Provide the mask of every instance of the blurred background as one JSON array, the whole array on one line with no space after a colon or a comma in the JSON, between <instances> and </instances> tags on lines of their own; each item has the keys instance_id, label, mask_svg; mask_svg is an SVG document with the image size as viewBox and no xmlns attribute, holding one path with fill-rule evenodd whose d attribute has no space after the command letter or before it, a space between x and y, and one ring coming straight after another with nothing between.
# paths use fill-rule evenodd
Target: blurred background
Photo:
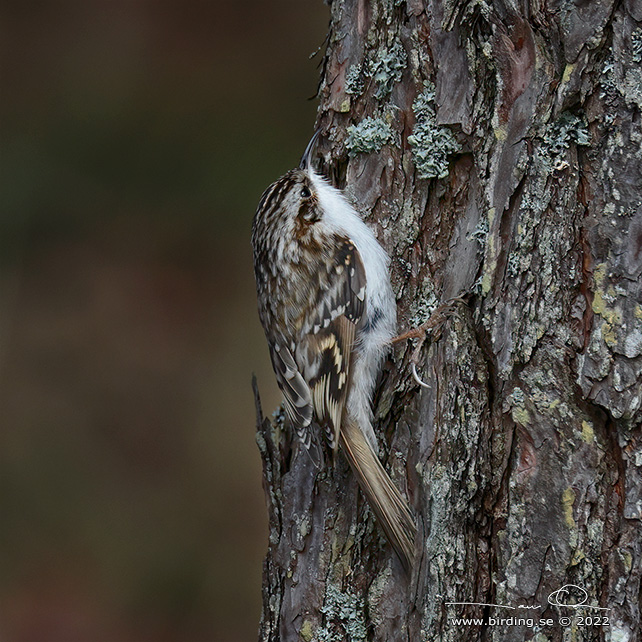
<instances>
[{"instance_id":1,"label":"blurred background","mask_svg":"<svg viewBox=\"0 0 642 642\"><path fill-rule=\"evenodd\" d=\"M253 370L258 376L266 414L275 408L279 400L256 310L249 237L252 216L262 190L297 162L313 131L321 54L308 58L325 40L329 9L320 1L281 0L232 2L125 0L12 1L0 7L0 638L4 642L256 641L260 609L260 584L267 529L250 380Z\"/></svg>"}]
</instances>

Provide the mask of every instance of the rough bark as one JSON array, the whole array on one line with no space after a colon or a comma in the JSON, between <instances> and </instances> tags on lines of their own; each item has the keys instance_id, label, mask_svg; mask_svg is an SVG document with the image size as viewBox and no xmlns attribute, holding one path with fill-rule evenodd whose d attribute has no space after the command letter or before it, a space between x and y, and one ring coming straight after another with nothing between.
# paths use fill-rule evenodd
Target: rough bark
<instances>
[{"instance_id":1,"label":"rough bark","mask_svg":"<svg viewBox=\"0 0 642 642\"><path fill-rule=\"evenodd\" d=\"M334 0L320 95L321 167L365 215L392 256L392 278L398 302L400 331L420 324L441 301L466 293L466 301L422 353L420 370L431 389L420 388L409 375L410 344L398 345L387 364L376 401L377 425L388 471L408 496L418 519L420 559L409 580L378 529L345 462L340 457L335 468L316 470L279 420L260 420L258 439L263 458L270 524L260 641L295 640L639 640L642 538L642 28L642 1L498 1ZM558 605L583 599L574 588L549 604L549 596L569 583L586 591L586 603L609 611ZM537 626L492 620L511 618L553 618L553 624ZM585 616L608 616L609 626L580 624ZM448 602L531 606L513 610ZM455 617L483 618L481 624L454 624Z\"/></svg>"}]
</instances>

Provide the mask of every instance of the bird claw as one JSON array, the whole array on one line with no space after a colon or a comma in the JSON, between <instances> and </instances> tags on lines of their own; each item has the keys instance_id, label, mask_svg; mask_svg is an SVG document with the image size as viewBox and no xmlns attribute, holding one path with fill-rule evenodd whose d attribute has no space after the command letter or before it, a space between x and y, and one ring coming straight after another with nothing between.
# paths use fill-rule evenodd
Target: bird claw
<instances>
[{"instance_id":1,"label":"bird claw","mask_svg":"<svg viewBox=\"0 0 642 642\"><path fill-rule=\"evenodd\" d=\"M415 381L422 387L430 389L431 387L420 378L417 371L417 365L422 348L427 338L429 333L438 336L442 326L450 314L455 310L456 304L466 302L460 297L456 297L438 307L426 322L420 326L412 329L392 339L393 344L403 340L415 338L419 340L410 358L412 375Z\"/></svg>"},{"instance_id":2,"label":"bird claw","mask_svg":"<svg viewBox=\"0 0 642 642\"><path fill-rule=\"evenodd\" d=\"M411 365L411 369L413 377L417 383L421 386L426 388L431 389L431 386L424 382L419 376L417 372L416 362L415 364L414 361Z\"/></svg>"}]
</instances>

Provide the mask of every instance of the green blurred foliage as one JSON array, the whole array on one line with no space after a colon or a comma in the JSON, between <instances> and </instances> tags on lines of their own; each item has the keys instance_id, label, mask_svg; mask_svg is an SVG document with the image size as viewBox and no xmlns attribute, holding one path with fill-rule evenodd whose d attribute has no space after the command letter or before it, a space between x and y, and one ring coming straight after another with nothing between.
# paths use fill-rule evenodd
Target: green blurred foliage
<instances>
[{"instance_id":1,"label":"green blurred foliage","mask_svg":"<svg viewBox=\"0 0 642 642\"><path fill-rule=\"evenodd\" d=\"M249 237L252 214L263 189L296 162L313 130L319 57L308 57L324 40L328 16L323 4L286 0L242 3L121 0L5 3L0 11L0 138L0 417L0 636L5 642L74 640L235 641L255 639L260 609L261 560L266 544L266 525L250 383L251 371L257 372L267 412L279 402L255 308Z\"/></svg>"}]
</instances>

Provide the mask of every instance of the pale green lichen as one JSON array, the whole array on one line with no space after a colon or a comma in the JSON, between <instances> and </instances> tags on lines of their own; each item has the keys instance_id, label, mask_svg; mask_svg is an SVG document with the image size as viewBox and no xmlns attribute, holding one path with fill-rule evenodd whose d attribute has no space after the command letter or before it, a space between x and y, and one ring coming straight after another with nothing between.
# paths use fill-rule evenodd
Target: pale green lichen
<instances>
[{"instance_id":1,"label":"pale green lichen","mask_svg":"<svg viewBox=\"0 0 642 642\"><path fill-rule=\"evenodd\" d=\"M285 424L286 414L283 406L281 403L274 411L271 416L273 425L276 427L282 428Z\"/></svg>"},{"instance_id":2,"label":"pale green lichen","mask_svg":"<svg viewBox=\"0 0 642 642\"><path fill-rule=\"evenodd\" d=\"M299 522L298 524L300 537L304 540L311 531L311 526L310 519L309 515L305 515Z\"/></svg>"},{"instance_id":3,"label":"pale green lichen","mask_svg":"<svg viewBox=\"0 0 642 642\"><path fill-rule=\"evenodd\" d=\"M416 293L409 306L409 322L411 327L418 327L427 321L435 311L439 305L439 300L436 295L434 284L430 278L426 277L418 288Z\"/></svg>"},{"instance_id":4,"label":"pale green lichen","mask_svg":"<svg viewBox=\"0 0 642 642\"><path fill-rule=\"evenodd\" d=\"M630 54L631 64L622 66L616 59L615 53L611 51L604 64L600 79L601 90L600 95L602 99L619 94L624 97L628 104L637 106L642 109L642 70L639 64L642 60L642 29L638 28L632 32L630 39ZM607 111L603 118L605 124L611 125L615 117L614 113Z\"/></svg>"},{"instance_id":5,"label":"pale green lichen","mask_svg":"<svg viewBox=\"0 0 642 642\"><path fill-rule=\"evenodd\" d=\"M633 559L631 553L627 550L621 547L618 551L618 555L627 574L631 571L633 564Z\"/></svg>"},{"instance_id":6,"label":"pale green lichen","mask_svg":"<svg viewBox=\"0 0 642 642\"><path fill-rule=\"evenodd\" d=\"M363 92L365 85L363 74L363 68L361 64L354 64L347 71L345 79L345 90L347 94L358 96Z\"/></svg>"},{"instance_id":7,"label":"pale green lichen","mask_svg":"<svg viewBox=\"0 0 642 642\"><path fill-rule=\"evenodd\" d=\"M573 506L575 501L576 495L575 491L571 487L567 487L562 494L562 503L564 519L567 526L571 529L575 529L577 525L576 524L573 513Z\"/></svg>"},{"instance_id":8,"label":"pale green lichen","mask_svg":"<svg viewBox=\"0 0 642 642\"><path fill-rule=\"evenodd\" d=\"M587 123L584 117L568 112L563 112L557 121L551 124L545 133L543 139L544 144L542 149L544 158L543 159L548 165L550 169L562 169L568 166L566 159L566 155L571 143L574 142L578 145L583 146L590 146L590 136Z\"/></svg>"},{"instance_id":9,"label":"pale green lichen","mask_svg":"<svg viewBox=\"0 0 642 642\"><path fill-rule=\"evenodd\" d=\"M300 630L300 635L301 639L305 642L311 642L313 638L314 634L313 625L310 620L305 620Z\"/></svg>"},{"instance_id":10,"label":"pale green lichen","mask_svg":"<svg viewBox=\"0 0 642 642\"><path fill-rule=\"evenodd\" d=\"M420 232L420 227L419 222L420 214L417 210L416 206L410 201L405 201L401 206L397 224L400 234L403 234L403 238L412 239L417 238Z\"/></svg>"},{"instance_id":11,"label":"pale green lichen","mask_svg":"<svg viewBox=\"0 0 642 642\"><path fill-rule=\"evenodd\" d=\"M581 423L581 429L582 439L588 444L593 443L595 439L595 435L593 427L591 423L585 420Z\"/></svg>"},{"instance_id":12,"label":"pale green lichen","mask_svg":"<svg viewBox=\"0 0 642 642\"><path fill-rule=\"evenodd\" d=\"M283 404L280 404L272 414L271 429L271 438L273 443L277 444L281 442L282 436L288 429L286 426L286 413Z\"/></svg>"},{"instance_id":13,"label":"pale green lichen","mask_svg":"<svg viewBox=\"0 0 642 642\"><path fill-rule=\"evenodd\" d=\"M618 344L617 329L622 325L623 317L622 310L614 305L618 298L612 286L605 288L607 266L604 262L595 266L593 271L594 291L592 305L592 309L594 313L602 318L603 322L601 329L602 337L607 345L613 348Z\"/></svg>"},{"instance_id":14,"label":"pale green lichen","mask_svg":"<svg viewBox=\"0 0 642 642\"><path fill-rule=\"evenodd\" d=\"M637 105L638 108L642 109L642 70L639 66L626 70L624 81L622 88L622 92L627 103Z\"/></svg>"},{"instance_id":15,"label":"pale green lichen","mask_svg":"<svg viewBox=\"0 0 642 642\"><path fill-rule=\"evenodd\" d=\"M642 333L639 329L634 329L624 337L624 355L628 358L632 359L642 355Z\"/></svg>"},{"instance_id":16,"label":"pale green lichen","mask_svg":"<svg viewBox=\"0 0 642 642\"><path fill-rule=\"evenodd\" d=\"M359 642L367 640L367 628L365 619L363 602L354 594L348 591L342 592L335 585L331 584L327 588L324 603L320 610L325 616L326 624L318 632L317 639L321 642L333 642L338 639L346 639L344 635L337 637L337 628L341 628L351 642Z\"/></svg>"},{"instance_id":17,"label":"pale green lichen","mask_svg":"<svg viewBox=\"0 0 642 642\"><path fill-rule=\"evenodd\" d=\"M486 240L488 236L489 230L489 223L487 218L480 218L480 219L473 231L468 234L467 239L477 241L482 247L485 246Z\"/></svg>"},{"instance_id":18,"label":"pale green lichen","mask_svg":"<svg viewBox=\"0 0 642 642\"><path fill-rule=\"evenodd\" d=\"M609 642L632 642L633 638L633 633L628 626L619 620L614 620L610 625L608 629L609 635Z\"/></svg>"},{"instance_id":19,"label":"pale green lichen","mask_svg":"<svg viewBox=\"0 0 642 642\"><path fill-rule=\"evenodd\" d=\"M511 406L516 405L523 405L526 399L524 391L520 387L515 387L511 392L511 394L507 397L507 401Z\"/></svg>"},{"instance_id":20,"label":"pale green lichen","mask_svg":"<svg viewBox=\"0 0 642 642\"><path fill-rule=\"evenodd\" d=\"M521 388L515 387L507 398L506 401L510 409L512 419L515 423L526 427L530 422L530 414L525 405L526 399L525 393Z\"/></svg>"},{"instance_id":21,"label":"pale green lichen","mask_svg":"<svg viewBox=\"0 0 642 642\"><path fill-rule=\"evenodd\" d=\"M390 94L395 83L400 82L404 70L407 64L407 54L400 41L396 41L389 49L381 50L376 58L370 61L369 66L369 71L376 85L375 97L380 100L384 98Z\"/></svg>"},{"instance_id":22,"label":"pale green lichen","mask_svg":"<svg viewBox=\"0 0 642 642\"><path fill-rule=\"evenodd\" d=\"M606 60L600 76L599 82L601 87L600 98L604 99L607 95L617 93L617 83L615 73L615 61L612 53ZM613 121L613 114L605 114L605 122L609 123Z\"/></svg>"},{"instance_id":23,"label":"pale green lichen","mask_svg":"<svg viewBox=\"0 0 642 642\"><path fill-rule=\"evenodd\" d=\"M380 118L375 118L367 117L361 121L358 125L352 125L347 128L348 136L346 142L346 146L350 156L354 156L359 153L368 153L381 150L384 145L391 141L393 134L390 125Z\"/></svg>"},{"instance_id":24,"label":"pale green lichen","mask_svg":"<svg viewBox=\"0 0 642 642\"><path fill-rule=\"evenodd\" d=\"M518 283L520 291L528 291L534 284L533 269L536 265L543 295L536 301L526 301L523 305L509 306L507 310L511 317L514 331L509 334L498 365L500 374L509 373L516 360L526 363L543 337L554 328L556 334L562 331L560 325L559 293L562 286L559 271L559 257L567 256L572 244L566 236L555 231L555 226L543 230L540 225L543 215L550 208L555 211L555 220L560 221L559 226L569 224L567 210L552 200L551 180L559 181L559 171L572 175L577 172L577 146L591 144L588 126L582 114L565 113L547 125L538 138L534 154L529 157L526 168L530 179L523 184L518 205L518 219L512 245L504 263L500 263L502 247L494 209L488 213L490 233L486 242L480 290L482 295L488 294L494 286L498 269L505 268L505 276ZM551 408L554 399L546 399L537 410L549 414L553 410L557 416L566 411L561 404ZM527 418L524 412L516 412L517 418L523 421ZM572 279L578 277L572 275L573 266L569 266L567 276ZM503 320L494 322L500 324Z\"/></svg>"},{"instance_id":25,"label":"pale green lichen","mask_svg":"<svg viewBox=\"0 0 642 642\"><path fill-rule=\"evenodd\" d=\"M484 296L484 275L480 275L473 284L470 289L470 290L476 297L480 297Z\"/></svg>"},{"instance_id":26,"label":"pale green lichen","mask_svg":"<svg viewBox=\"0 0 642 642\"><path fill-rule=\"evenodd\" d=\"M406 0L383 0L383 8L386 13L391 13L394 8L400 6L405 3Z\"/></svg>"},{"instance_id":27,"label":"pale green lichen","mask_svg":"<svg viewBox=\"0 0 642 642\"><path fill-rule=\"evenodd\" d=\"M577 66L577 64L567 64L564 70L562 78L562 83L565 83L564 84L568 83L571 77L573 72Z\"/></svg>"},{"instance_id":28,"label":"pale green lichen","mask_svg":"<svg viewBox=\"0 0 642 642\"><path fill-rule=\"evenodd\" d=\"M530 415L527 409L523 408L516 407L511 409L511 416L514 422L519 425L524 426L528 426L531 420Z\"/></svg>"},{"instance_id":29,"label":"pale green lichen","mask_svg":"<svg viewBox=\"0 0 642 642\"><path fill-rule=\"evenodd\" d=\"M372 621L376 625L382 623L386 617L381 612L380 605L392 580L393 573L390 565L387 565L381 570L372 583L368 591L368 595L369 611Z\"/></svg>"},{"instance_id":30,"label":"pale green lichen","mask_svg":"<svg viewBox=\"0 0 642 642\"><path fill-rule=\"evenodd\" d=\"M424 90L413 103L413 110L416 120L412 133L407 139L413 151L413 156L418 175L423 179L442 178L448 175L449 163L448 159L451 154L459 152L461 148L451 130L448 127L437 125L434 103L435 96L434 87L431 83L425 83Z\"/></svg>"},{"instance_id":31,"label":"pale green lichen","mask_svg":"<svg viewBox=\"0 0 642 642\"><path fill-rule=\"evenodd\" d=\"M638 28L632 32L631 36L632 58L633 62L639 63L642 62L642 29Z\"/></svg>"},{"instance_id":32,"label":"pale green lichen","mask_svg":"<svg viewBox=\"0 0 642 642\"><path fill-rule=\"evenodd\" d=\"M522 270L522 266L523 258L519 254L511 252L509 255L507 263L507 275L512 278L517 277Z\"/></svg>"}]
</instances>

